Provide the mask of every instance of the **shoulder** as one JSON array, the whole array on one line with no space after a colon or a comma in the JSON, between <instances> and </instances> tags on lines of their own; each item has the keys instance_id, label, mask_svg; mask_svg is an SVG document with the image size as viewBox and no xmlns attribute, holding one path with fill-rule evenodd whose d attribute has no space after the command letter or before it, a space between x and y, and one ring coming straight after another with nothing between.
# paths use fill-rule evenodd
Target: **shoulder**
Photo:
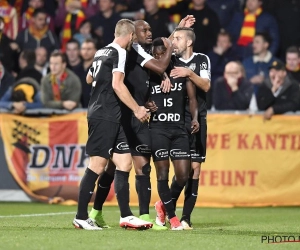
<instances>
[{"instance_id":1,"label":"shoulder","mask_svg":"<svg viewBox=\"0 0 300 250\"><path fill-rule=\"evenodd\" d=\"M194 60L195 60L197 64L199 64L203 66L203 69L207 69L210 68L210 61L209 57L205 54L199 53L194 53ZM205 67L206 66L208 67Z\"/></svg>"},{"instance_id":2,"label":"shoulder","mask_svg":"<svg viewBox=\"0 0 300 250\"><path fill-rule=\"evenodd\" d=\"M68 73L67 80L71 81L76 80L74 81L79 81L80 83L80 80L78 76L72 71L68 69L66 69L67 75Z\"/></svg>"}]
</instances>

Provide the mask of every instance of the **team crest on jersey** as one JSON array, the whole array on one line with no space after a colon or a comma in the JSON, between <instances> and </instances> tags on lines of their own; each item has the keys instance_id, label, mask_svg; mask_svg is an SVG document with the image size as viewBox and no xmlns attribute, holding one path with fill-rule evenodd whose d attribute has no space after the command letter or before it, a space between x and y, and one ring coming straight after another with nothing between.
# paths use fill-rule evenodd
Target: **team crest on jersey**
<instances>
[{"instance_id":1,"label":"team crest on jersey","mask_svg":"<svg viewBox=\"0 0 300 250\"><path fill-rule=\"evenodd\" d=\"M195 71L196 67L196 65L197 64L193 63L189 65L189 69L192 69L190 70Z\"/></svg>"},{"instance_id":2,"label":"team crest on jersey","mask_svg":"<svg viewBox=\"0 0 300 250\"><path fill-rule=\"evenodd\" d=\"M201 67L202 70L206 70L207 69L207 65L206 62L202 62Z\"/></svg>"}]
</instances>

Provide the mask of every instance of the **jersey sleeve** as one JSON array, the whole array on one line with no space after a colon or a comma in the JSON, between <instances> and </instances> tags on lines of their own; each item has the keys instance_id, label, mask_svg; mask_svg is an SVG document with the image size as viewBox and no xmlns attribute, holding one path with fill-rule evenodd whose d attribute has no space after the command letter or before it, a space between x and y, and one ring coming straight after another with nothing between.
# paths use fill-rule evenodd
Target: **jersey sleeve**
<instances>
[{"instance_id":1,"label":"jersey sleeve","mask_svg":"<svg viewBox=\"0 0 300 250\"><path fill-rule=\"evenodd\" d=\"M200 71L199 73L200 77L205 78L211 80L211 65L210 60L208 56L203 54L201 57L200 64Z\"/></svg>"},{"instance_id":2,"label":"jersey sleeve","mask_svg":"<svg viewBox=\"0 0 300 250\"><path fill-rule=\"evenodd\" d=\"M137 43L133 43L132 45L132 49L134 49L134 51L135 51L137 55L136 56L136 62L142 66L143 67L146 63L152 59L154 58L149 54Z\"/></svg>"},{"instance_id":3,"label":"jersey sleeve","mask_svg":"<svg viewBox=\"0 0 300 250\"><path fill-rule=\"evenodd\" d=\"M115 56L113 58L113 67L112 72L121 72L125 74L125 70L126 54L126 50L122 49L117 49L115 52Z\"/></svg>"}]
</instances>

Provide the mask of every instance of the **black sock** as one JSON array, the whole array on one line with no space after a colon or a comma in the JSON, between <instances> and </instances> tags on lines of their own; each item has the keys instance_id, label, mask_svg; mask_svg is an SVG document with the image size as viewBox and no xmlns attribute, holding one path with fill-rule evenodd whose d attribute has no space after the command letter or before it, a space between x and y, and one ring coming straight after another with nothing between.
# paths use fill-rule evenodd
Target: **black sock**
<instances>
[{"instance_id":1,"label":"black sock","mask_svg":"<svg viewBox=\"0 0 300 250\"><path fill-rule=\"evenodd\" d=\"M114 184L116 196L120 210L121 216L123 218L128 216L133 215L130 209L129 204L129 185L128 180L129 176L129 172L119 171L121 170L116 170L115 173L115 179Z\"/></svg>"},{"instance_id":2,"label":"black sock","mask_svg":"<svg viewBox=\"0 0 300 250\"><path fill-rule=\"evenodd\" d=\"M141 175L136 175L136 189L138 196L139 201L139 205L140 215L147 214L149 214L149 206L151 198L151 187L150 178L149 176Z\"/></svg>"},{"instance_id":3,"label":"black sock","mask_svg":"<svg viewBox=\"0 0 300 250\"><path fill-rule=\"evenodd\" d=\"M96 194L93 208L97 210L102 210L103 205L109 193L111 185L114 179L114 176L109 175L107 172L105 172L99 177L97 185L97 190Z\"/></svg>"},{"instance_id":4,"label":"black sock","mask_svg":"<svg viewBox=\"0 0 300 250\"><path fill-rule=\"evenodd\" d=\"M184 206L183 209L181 221L186 219L190 220L191 214L195 206L195 205L197 198L198 193L199 179L189 179L186 187L185 194Z\"/></svg>"},{"instance_id":5,"label":"black sock","mask_svg":"<svg viewBox=\"0 0 300 250\"><path fill-rule=\"evenodd\" d=\"M174 176L172 180L171 189L170 187L172 200L174 206L174 210L176 210L176 207L177 201L184 187L185 186L180 186L176 181Z\"/></svg>"},{"instance_id":6,"label":"black sock","mask_svg":"<svg viewBox=\"0 0 300 250\"><path fill-rule=\"evenodd\" d=\"M77 220L78 219L86 220L88 217L88 211L87 213L88 204L90 201L95 187L95 183L99 175L88 168L87 168L83 177L81 181L79 189L78 208L76 216Z\"/></svg>"},{"instance_id":7,"label":"black sock","mask_svg":"<svg viewBox=\"0 0 300 250\"><path fill-rule=\"evenodd\" d=\"M157 183L158 181L157 188L158 186L158 191L160 198L162 201L167 213L168 213L169 219L170 219L176 216L175 214L174 205L173 205L171 193L168 184L168 180L158 180Z\"/></svg>"}]
</instances>

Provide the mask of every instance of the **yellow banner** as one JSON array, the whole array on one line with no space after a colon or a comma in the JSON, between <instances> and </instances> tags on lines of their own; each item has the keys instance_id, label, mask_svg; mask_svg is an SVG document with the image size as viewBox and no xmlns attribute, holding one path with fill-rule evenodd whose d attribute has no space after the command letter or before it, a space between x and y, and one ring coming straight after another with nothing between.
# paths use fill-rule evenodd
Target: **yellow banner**
<instances>
[{"instance_id":1,"label":"yellow banner","mask_svg":"<svg viewBox=\"0 0 300 250\"><path fill-rule=\"evenodd\" d=\"M261 116L256 116L224 114L208 114L207 161L202 165L197 206L261 206L300 205L300 199L298 194L300 189L300 132L299 125L300 117L294 116L276 116L270 121L264 122ZM85 145L87 138L87 130L86 113L79 113L47 118L30 118L1 113L0 118L1 133L4 142L6 161L10 172L25 192L33 198L45 202L60 202L68 200L77 200L79 183L89 160L85 154ZM152 162L151 178L152 182L152 194L151 205L160 198L157 192L155 168ZM131 205L139 205L135 189L135 175L133 169L130 175L131 192L130 197ZM106 204L117 205L113 185ZM181 195L177 205L183 205L183 195ZM170 181L173 175L173 168L171 166Z\"/></svg>"}]
</instances>

